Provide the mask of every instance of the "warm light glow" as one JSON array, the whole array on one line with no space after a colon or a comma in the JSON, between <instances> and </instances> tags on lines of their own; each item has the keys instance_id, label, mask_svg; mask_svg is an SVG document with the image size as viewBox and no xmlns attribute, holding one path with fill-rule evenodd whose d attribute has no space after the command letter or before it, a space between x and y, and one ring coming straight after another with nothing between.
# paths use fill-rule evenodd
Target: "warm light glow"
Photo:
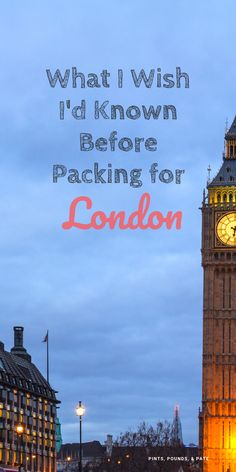
<instances>
[{"instance_id":1,"label":"warm light glow","mask_svg":"<svg viewBox=\"0 0 236 472\"><path fill-rule=\"evenodd\" d=\"M121 461L119 460L118 459L117 464L121 464Z\"/></svg>"},{"instance_id":2,"label":"warm light glow","mask_svg":"<svg viewBox=\"0 0 236 472\"><path fill-rule=\"evenodd\" d=\"M71 457L69 455L67 458L68 463L70 460L71 462Z\"/></svg>"},{"instance_id":3,"label":"warm light glow","mask_svg":"<svg viewBox=\"0 0 236 472\"><path fill-rule=\"evenodd\" d=\"M36 455L33 455L32 458L35 459L36 457Z\"/></svg>"},{"instance_id":4,"label":"warm light glow","mask_svg":"<svg viewBox=\"0 0 236 472\"><path fill-rule=\"evenodd\" d=\"M26 460L29 461L29 457L27 457Z\"/></svg>"},{"instance_id":5,"label":"warm light glow","mask_svg":"<svg viewBox=\"0 0 236 472\"><path fill-rule=\"evenodd\" d=\"M129 458L130 457L128 453L126 456L126 458Z\"/></svg>"},{"instance_id":6,"label":"warm light glow","mask_svg":"<svg viewBox=\"0 0 236 472\"><path fill-rule=\"evenodd\" d=\"M80 403L76 408L76 412L77 416L83 416L85 413L85 407Z\"/></svg>"},{"instance_id":7,"label":"warm light glow","mask_svg":"<svg viewBox=\"0 0 236 472\"><path fill-rule=\"evenodd\" d=\"M231 212L233 213L227 213L218 221L217 226L217 235L220 240L225 244L231 246L235 246L236 244L236 213Z\"/></svg>"},{"instance_id":8,"label":"warm light glow","mask_svg":"<svg viewBox=\"0 0 236 472\"><path fill-rule=\"evenodd\" d=\"M24 429L23 425L17 425L16 430L17 434L23 434L24 430Z\"/></svg>"},{"instance_id":9,"label":"warm light glow","mask_svg":"<svg viewBox=\"0 0 236 472\"><path fill-rule=\"evenodd\" d=\"M234 450L236 449L236 437L232 437L231 435L231 449Z\"/></svg>"}]
</instances>

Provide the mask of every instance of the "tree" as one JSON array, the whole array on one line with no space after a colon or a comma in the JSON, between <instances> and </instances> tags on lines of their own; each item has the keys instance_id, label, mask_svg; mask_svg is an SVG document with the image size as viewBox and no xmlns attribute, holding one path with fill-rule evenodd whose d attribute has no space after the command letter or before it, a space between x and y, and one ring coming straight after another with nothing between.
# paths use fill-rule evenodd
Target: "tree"
<instances>
[{"instance_id":1,"label":"tree","mask_svg":"<svg viewBox=\"0 0 236 472\"><path fill-rule=\"evenodd\" d=\"M165 447L171 445L171 435L172 427L170 423L166 421L162 422L158 422L155 427L148 425L145 421L140 424L135 432L129 431L125 433L121 433L119 437L115 442L115 446L138 447L146 447L150 446L154 447L158 446Z\"/></svg>"},{"instance_id":2,"label":"tree","mask_svg":"<svg viewBox=\"0 0 236 472\"><path fill-rule=\"evenodd\" d=\"M95 471L99 472L163 472L172 470L171 462L166 459L169 457L185 457L185 449L183 445L172 446L172 425L166 421L162 422L158 422L155 426L151 426L144 422L139 425L136 431L129 430L118 437L113 446L112 454L110 458L106 458Z\"/></svg>"}]
</instances>

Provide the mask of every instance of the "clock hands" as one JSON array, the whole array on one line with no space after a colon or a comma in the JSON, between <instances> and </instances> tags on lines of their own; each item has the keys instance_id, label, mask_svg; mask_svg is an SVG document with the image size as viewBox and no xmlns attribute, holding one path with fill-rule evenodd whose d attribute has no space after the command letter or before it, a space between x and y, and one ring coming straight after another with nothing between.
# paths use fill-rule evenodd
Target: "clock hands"
<instances>
[{"instance_id":1,"label":"clock hands","mask_svg":"<svg viewBox=\"0 0 236 472\"><path fill-rule=\"evenodd\" d=\"M225 214L223 217L221 217L217 224L216 230L216 234L220 241L224 244L230 246L235 246L236 248L236 211L234 212Z\"/></svg>"},{"instance_id":2,"label":"clock hands","mask_svg":"<svg viewBox=\"0 0 236 472\"><path fill-rule=\"evenodd\" d=\"M235 237L236 235L236 226L230 228L234 231L233 233L233 237Z\"/></svg>"}]
</instances>

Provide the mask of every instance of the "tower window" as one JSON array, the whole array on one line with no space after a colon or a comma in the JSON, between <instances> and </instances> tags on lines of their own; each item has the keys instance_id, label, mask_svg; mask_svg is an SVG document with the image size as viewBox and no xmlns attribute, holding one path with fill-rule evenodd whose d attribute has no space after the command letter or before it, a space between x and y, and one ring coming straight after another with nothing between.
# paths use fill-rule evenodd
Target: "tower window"
<instances>
[{"instance_id":1,"label":"tower window","mask_svg":"<svg viewBox=\"0 0 236 472\"><path fill-rule=\"evenodd\" d=\"M224 180L222 176L220 176L219 179L221 181L223 181Z\"/></svg>"},{"instance_id":2,"label":"tower window","mask_svg":"<svg viewBox=\"0 0 236 472\"><path fill-rule=\"evenodd\" d=\"M232 176L230 176L230 181L234 181L234 177Z\"/></svg>"},{"instance_id":3,"label":"tower window","mask_svg":"<svg viewBox=\"0 0 236 472\"><path fill-rule=\"evenodd\" d=\"M217 202L220 203L221 201L221 196L218 192L217 197Z\"/></svg>"},{"instance_id":4,"label":"tower window","mask_svg":"<svg viewBox=\"0 0 236 472\"><path fill-rule=\"evenodd\" d=\"M223 197L223 202L227 202L227 194L224 194Z\"/></svg>"},{"instance_id":5,"label":"tower window","mask_svg":"<svg viewBox=\"0 0 236 472\"><path fill-rule=\"evenodd\" d=\"M229 201L232 202L233 200L233 195L231 192L229 195Z\"/></svg>"},{"instance_id":6,"label":"tower window","mask_svg":"<svg viewBox=\"0 0 236 472\"><path fill-rule=\"evenodd\" d=\"M228 168L226 169L228 173L231 171L230 167L226 167Z\"/></svg>"}]
</instances>

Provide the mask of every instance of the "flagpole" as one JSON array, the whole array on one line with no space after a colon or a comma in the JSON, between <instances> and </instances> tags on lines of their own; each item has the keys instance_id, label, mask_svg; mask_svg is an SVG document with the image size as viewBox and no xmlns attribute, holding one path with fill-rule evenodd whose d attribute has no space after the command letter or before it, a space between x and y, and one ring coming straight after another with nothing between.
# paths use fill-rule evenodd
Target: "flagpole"
<instances>
[{"instance_id":1,"label":"flagpole","mask_svg":"<svg viewBox=\"0 0 236 472\"><path fill-rule=\"evenodd\" d=\"M47 381L49 384L49 331L47 331Z\"/></svg>"}]
</instances>

